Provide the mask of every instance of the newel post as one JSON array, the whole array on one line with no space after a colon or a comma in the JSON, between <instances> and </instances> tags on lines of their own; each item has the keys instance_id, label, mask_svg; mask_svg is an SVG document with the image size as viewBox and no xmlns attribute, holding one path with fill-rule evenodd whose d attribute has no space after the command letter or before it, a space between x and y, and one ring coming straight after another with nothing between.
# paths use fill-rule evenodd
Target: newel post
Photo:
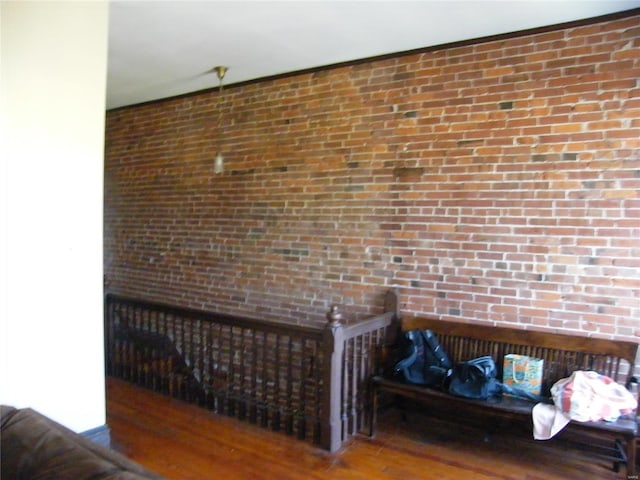
<instances>
[{"instance_id":1,"label":"newel post","mask_svg":"<svg viewBox=\"0 0 640 480\"><path fill-rule=\"evenodd\" d=\"M343 317L337 306L333 305L327 315L328 322L323 334L324 376L322 406L323 417L322 419L321 446L331 452L337 451L342 445L342 420L341 415L344 342L344 328L342 324Z\"/></svg>"}]
</instances>

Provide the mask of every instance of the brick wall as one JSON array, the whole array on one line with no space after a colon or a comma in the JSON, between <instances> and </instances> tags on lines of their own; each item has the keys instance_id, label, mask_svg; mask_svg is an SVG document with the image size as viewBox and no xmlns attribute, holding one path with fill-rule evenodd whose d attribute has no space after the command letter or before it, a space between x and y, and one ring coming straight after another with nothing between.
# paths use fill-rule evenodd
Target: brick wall
<instances>
[{"instance_id":1,"label":"brick wall","mask_svg":"<svg viewBox=\"0 0 640 480\"><path fill-rule=\"evenodd\" d=\"M306 324L322 324L330 303L342 304L349 319L379 311L383 291L399 286L405 315L414 314L639 340L640 326L640 16L631 17L510 38L432 50L225 88L222 100L216 90L108 112L105 191L105 272L108 291L175 304ZM213 174L218 109L222 107L226 172Z\"/></svg>"}]
</instances>

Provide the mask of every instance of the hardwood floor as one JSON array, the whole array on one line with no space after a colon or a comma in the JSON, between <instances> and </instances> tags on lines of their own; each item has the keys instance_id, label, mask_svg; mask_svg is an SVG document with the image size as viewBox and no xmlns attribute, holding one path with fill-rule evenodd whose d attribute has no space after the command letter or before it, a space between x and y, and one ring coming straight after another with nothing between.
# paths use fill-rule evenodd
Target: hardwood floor
<instances>
[{"instance_id":1,"label":"hardwood floor","mask_svg":"<svg viewBox=\"0 0 640 480\"><path fill-rule=\"evenodd\" d=\"M618 474L613 472L609 463L586 456L579 451L560 445L529 441L522 436L497 433L487 442L482 431L472 427L463 428L413 412L408 421L403 421L398 410L391 409L380 414L378 433L374 439L359 435L334 455L303 441L228 417L216 415L202 408L169 398L112 378L107 379L107 419L115 449L171 480L248 479L309 480L348 479L360 480L467 479L477 480L494 479L512 480L627 479L625 468Z\"/></svg>"}]
</instances>

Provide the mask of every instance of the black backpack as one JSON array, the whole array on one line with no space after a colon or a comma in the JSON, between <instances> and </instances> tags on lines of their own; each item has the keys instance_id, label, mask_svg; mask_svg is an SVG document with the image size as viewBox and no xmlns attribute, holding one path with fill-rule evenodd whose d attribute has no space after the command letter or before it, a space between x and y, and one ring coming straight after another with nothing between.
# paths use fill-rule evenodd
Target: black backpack
<instances>
[{"instance_id":1,"label":"black backpack","mask_svg":"<svg viewBox=\"0 0 640 480\"><path fill-rule=\"evenodd\" d=\"M397 362L394 368L394 375L409 383L443 388L452 371L452 364L446 353L440 344L435 334L430 330L421 331L416 329L405 332L401 344L402 355L401 360Z\"/></svg>"},{"instance_id":2,"label":"black backpack","mask_svg":"<svg viewBox=\"0 0 640 480\"><path fill-rule=\"evenodd\" d=\"M458 396L474 399L481 399L485 400L502 393L501 383L497 379L497 369L494 361L491 356L483 356L471 360L457 363L454 368L448 388L449 393Z\"/></svg>"}]
</instances>

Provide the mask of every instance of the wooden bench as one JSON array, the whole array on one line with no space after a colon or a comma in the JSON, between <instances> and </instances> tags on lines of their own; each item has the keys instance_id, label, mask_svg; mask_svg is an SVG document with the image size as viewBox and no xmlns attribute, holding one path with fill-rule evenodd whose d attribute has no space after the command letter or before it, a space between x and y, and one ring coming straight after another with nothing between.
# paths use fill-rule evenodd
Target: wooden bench
<instances>
[{"instance_id":1,"label":"wooden bench","mask_svg":"<svg viewBox=\"0 0 640 480\"><path fill-rule=\"evenodd\" d=\"M543 374L543 395L548 396L552 385L558 380L568 377L576 370L591 370L607 376L628 387L634 379L632 375L639 345L633 342L602 339L517 329L460 323L422 318L406 318L401 320L397 335L413 329L433 330L453 363L491 354L498 368L498 378L502 378L502 361L505 354L515 353L544 359ZM409 398L433 408L454 412L456 418L468 418L476 414L479 418L498 417L512 421L528 420L532 426L531 414L534 404L529 401L504 395L496 401L471 400L454 396L440 390L409 384L380 375L372 377L371 385L370 436L375 434L379 397L383 392ZM614 470L618 471L620 464L626 464L629 477L636 474L636 438L638 427L636 416L619 419L615 422L571 422L565 429L591 447L595 438L605 440L610 447L599 453L613 462ZM386 371L385 366L379 364L378 372Z\"/></svg>"}]
</instances>

